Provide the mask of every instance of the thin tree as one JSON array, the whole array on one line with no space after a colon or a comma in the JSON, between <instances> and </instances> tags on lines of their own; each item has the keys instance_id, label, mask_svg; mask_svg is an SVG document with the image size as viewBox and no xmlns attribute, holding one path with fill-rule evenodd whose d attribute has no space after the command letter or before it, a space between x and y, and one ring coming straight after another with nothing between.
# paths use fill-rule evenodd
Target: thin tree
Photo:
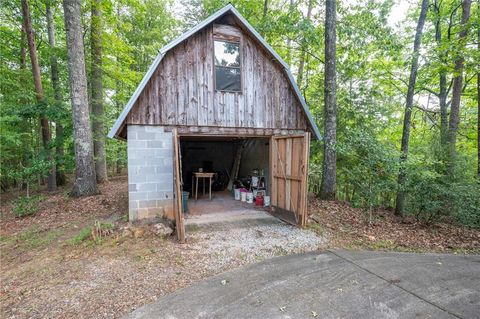
<instances>
[{"instance_id":1,"label":"thin tree","mask_svg":"<svg viewBox=\"0 0 480 319\"><path fill-rule=\"evenodd\" d=\"M263 7L262 21L262 25L260 33L263 37L266 37L266 32L265 34L267 24L266 20L268 12L268 7L269 5L268 0L264 0Z\"/></svg>"},{"instance_id":2,"label":"thin tree","mask_svg":"<svg viewBox=\"0 0 480 319\"><path fill-rule=\"evenodd\" d=\"M468 21L470 17L471 0L463 0L462 5L462 15L460 27L460 31L458 37L458 45L455 58L455 63L453 84L451 105L448 132L448 151L447 172L449 177L453 180L455 173L456 143L459 122L460 104L463 82L463 77L464 61L463 50L465 47L465 42L468 31Z\"/></svg>"},{"instance_id":3,"label":"thin tree","mask_svg":"<svg viewBox=\"0 0 480 319\"><path fill-rule=\"evenodd\" d=\"M290 66L292 65L292 53L291 55L292 50L292 46L291 42L292 42L290 37L287 37L286 44L287 53L286 54L286 60L285 58L286 63ZM295 6L295 2L294 0L290 0L290 2L288 12L289 16L293 11Z\"/></svg>"},{"instance_id":4,"label":"thin tree","mask_svg":"<svg viewBox=\"0 0 480 319\"><path fill-rule=\"evenodd\" d=\"M480 70L478 71L477 72L477 177L480 181ZM480 25L477 26L477 47L479 53L480 51ZM479 24L480 24L480 0L478 0L477 3L477 20Z\"/></svg>"},{"instance_id":5,"label":"thin tree","mask_svg":"<svg viewBox=\"0 0 480 319\"><path fill-rule=\"evenodd\" d=\"M325 100L325 105L324 152L321 187L320 192L321 199L334 199L336 195L336 106L336 17L336 0L326 0L325 35L325 86L324 90Z\"/></svg>"},{"instance_id":6,"label":"thin tree","mask_svg":"<svg viewBox=\"0 0 480 319\"><path fill-rule=\"evenodd\" d=\"M48 118L45 113L45 108L44 92L41 77L40 68L38 60L36 44L31 19L29 5L27 0L21 0L24 29L26 34L30 57L37 102L42 108L40 112L40 123L43 147L47 155L47 159L51 164L47 179L47 187L50 192L56 190L56 171L51 149L50 150L51 135Z\"/></svg>"},{"instance_id":7,"label":"thin tree","mask_svg":"<svg viewBox=\"0 0 480 319\"><path fill-rule=\"evenodd\" d=\"M302 45L301 49L300 58L297 76L297 84L300 88L301 87L303 79L305 62L306 54L305 49L306 43L305 39L306 38L302 39ZM313 6L313 0L309 0L308 2L307 13L306 19L308 23L310 23Z\"/></svg>"},{"instance_id":8,"label":"thin tree","mask_svg":"<svg viewBox=\"0 0 480 319\"><path fill-rule=\"evenodd\" d=\"M48 33L48 40L50 48L50 59L51 79L54 95L56 109L61 109L63 99L60 85L58 61L57 59L56 48L55 25L53 12L51 6L51 2L47 0L45 4L46 6L47 29ZM64 185L66 181L63 162L64 162L64 129L60 119L55 124L56 150L56 177L57 185Z\"/></svg>"},{"instance_id":9,"label":"thin tree","mask_svg":"<svg viewBox=\"0 0 480 319\"><path fill-rule=\"evenodd\" d=\"M73 122L76 174L74 185L71 194L73 196L86 196L93 195L98 193L93 155L92 133L91 129L88 102L83 37L83 29L81 23L81 5L80 0L63 0L65 26L68 57L68 63L70 92L73 115Z\"/></svg>"},{"instance_id":10,"label":"thin tree","mask_svg":"<svg viewBox=\"0 0 480 319\"><path fill-rule=\"evenodd\" d=\"M418 20L414 42L411 67L406 100L401 144L400 169L398 177L398 187L395 213L398 215L403 216L405 203L405 194L404 189L406 178L406 171L404 166L408 156L409 142L412 109L413 107L413 100L417 75L418 69L419 52L421 44L423 29L425 22L429 4L429 0L422 0L420 15Z\"/></svg>"},{"instance_id":11,"label":"thin tree","mask_svg":"<svg viewBox=\"0 0 480 319\"><path fill-rule=\"evenodd\" d=\"M448 93L447 86L447 74L445 68L447 64L446 57L446 53L444 49L443 50L442 39L443 38L442 31L441 20L442 22L441 13L441 1L435 0L433 7L435 11L436 15L435 26L435 38L437 45L439 58L441 65L439 73L439 90L437 95L439 99L440 115L441 119L440 128L440 138L442 147L447 145L448 117L447 97Z\"/></svg>"},{"instance_id":12,"label":"thin tree","mask_svg":"<svg viewBox=\"0 0 480 319\"><path fill-rule=\"evenodd\" d=\"M92 124L94 143L94 153L96 176L97 182L100 183L107 181L107 171L105 145L104 118L103 91L102 80L103 82L102 59L102 0L92 0L91 3L91 85L91 101L93 117Z\"/></svg>"},{"instance_id":13,"label":"thin tree","mask_svg":"<svg viewBox=\"0 0 480 319\"><path fill-rule=\"evenodd\" d=\"M114 99L116 111L114 115L118 118L123 109L120 97L121 96L121 92L122 86L120 79L116 78L115 81L115 85L116 91ZM121 147L117 147L116 154L117 158L115 163L116 169L115 173L117 174L115 175L120 175L122 171L122 151ZM120 67L119 57L117 55L116 59L117 65Z\"/></svg>"}]
</instances>

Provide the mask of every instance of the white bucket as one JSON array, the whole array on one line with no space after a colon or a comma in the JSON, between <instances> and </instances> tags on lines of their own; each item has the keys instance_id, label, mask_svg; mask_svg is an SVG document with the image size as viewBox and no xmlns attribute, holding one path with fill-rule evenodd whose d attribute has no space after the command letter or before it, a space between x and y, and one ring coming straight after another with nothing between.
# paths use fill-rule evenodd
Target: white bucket
<instances>
[{"instance_id":1,"label":"white bucket","mask_svg":"<svg viewBox=\"0 0 480 319\"><path fill-rule=\"evenodd\" d=\"M239 193L241 194L241 201L244 202L246 201L247 194L248 193L244 192Z\"/></svg>"},{"instance_id":2,"label":"white bucket","mask_svg":"<svg viewBox=\"0 0 480 319\"><path fill-rule=\"evenodd\" d=\"M239 200L241 199L240 190L241 189L234 189L234 196L235 200Z\"/></svg>"},{"instance_id":3,"label":"white bucket","mask_svg":"<svg viewBox=\"0 0 480 319\"><path fill-rule=\"evenodd\" d=\"M266 207L270 206L270 196L264 196L264 207Z\"/></svg>"},{"instance_id":4,"label":"white bucket","mask_svg":"<svg viewBox=\"0 0 480 319\"><path fill-rule=\"evenodd\" d=\"M252 204L253 202L253 194L252 192L248 192L247 194L246 192L246 199L247 203Z\"/></svg>"}]
</instances>

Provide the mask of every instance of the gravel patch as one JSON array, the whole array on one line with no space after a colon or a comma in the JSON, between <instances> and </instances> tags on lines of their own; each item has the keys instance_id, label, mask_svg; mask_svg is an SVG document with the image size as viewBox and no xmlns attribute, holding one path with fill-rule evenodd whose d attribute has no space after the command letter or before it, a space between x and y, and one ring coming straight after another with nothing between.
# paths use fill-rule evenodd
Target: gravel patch
<instances>
[{"instance_id":1,"label":"gravel patch","mask_svg":"<svg viewBox=\"0 0 480 319\"><path fill-rule=\"evenodd\" d=\"M284 224L276 224L272 225L265 225L253 226L246 228L233 228L222 230L203 232L204 231L194 232L189 235L189 239L192 241L191 248L213 256L216 260L211 267L216 267L228 264L236 259L240 259L246 263L250 263L277 256L316 250L321 248L321 246L327 242L326 238L317 235L311 231Z\"/></svg>"}]
</instances>

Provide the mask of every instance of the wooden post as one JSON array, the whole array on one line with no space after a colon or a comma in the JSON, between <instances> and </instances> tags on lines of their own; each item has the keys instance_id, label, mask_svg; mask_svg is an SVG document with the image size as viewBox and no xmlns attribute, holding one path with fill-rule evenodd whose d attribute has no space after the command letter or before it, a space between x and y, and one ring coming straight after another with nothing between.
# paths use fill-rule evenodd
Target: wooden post
<instances>
[{"instance_id":1,"label":"wooden post","mask_svg":"<svg viewBox=\"0 0 480 319\"><path fill-rule=\"evenodd\" d=\"M180 160L179 147L178 142L178 134L176 129L173 129L172 133L173 137L174 156L175 172L174 182L176 196L175 201L176 199L176 207L175 211L176 227L177 237L180 243L185 243L185 231L183 217L183 206L182 201L183 199L181 185Z\"/></svg>"}]
</instances>

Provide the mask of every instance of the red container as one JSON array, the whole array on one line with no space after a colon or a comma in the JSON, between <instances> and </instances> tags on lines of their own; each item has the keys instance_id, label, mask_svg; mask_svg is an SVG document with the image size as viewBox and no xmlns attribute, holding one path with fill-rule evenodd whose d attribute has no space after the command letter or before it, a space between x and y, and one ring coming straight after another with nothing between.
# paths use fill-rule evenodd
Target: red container
<instances>
[{"instance_id":1,"label":"red container","mask_svg":"<svg viewBox=\"0 0 480 319\"><path fill-rule=\"evenodd\" d=\"M263 206L264 204L264 199L262 195L258 195L256 198L255 203L258 206Z\"/></svg>"}]
</instances>

